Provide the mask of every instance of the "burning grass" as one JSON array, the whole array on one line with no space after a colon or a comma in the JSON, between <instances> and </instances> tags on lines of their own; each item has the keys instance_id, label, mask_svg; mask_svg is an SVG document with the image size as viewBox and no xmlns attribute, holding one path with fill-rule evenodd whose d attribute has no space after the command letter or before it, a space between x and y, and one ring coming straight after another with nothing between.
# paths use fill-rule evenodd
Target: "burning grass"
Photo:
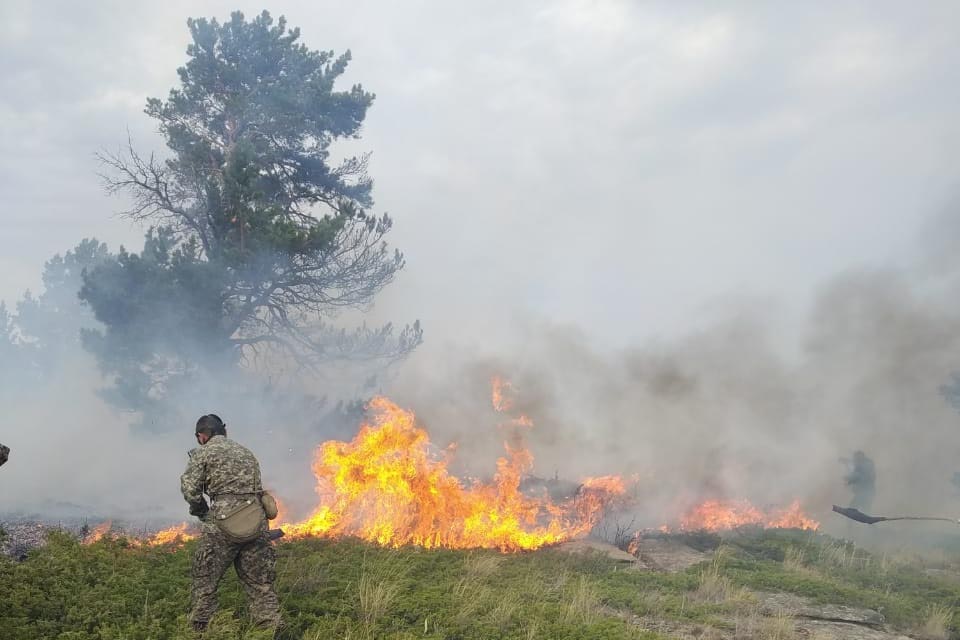
<instances>
[{"instance_id":1,"label":"burning grass","mask_svg":"<svg viewBox=\"0 0 960 640\"><path fill-rule=\"evenodd\" d=\"M356 537L385 546L415 545L426 548L492 548L504 551L532 550L587 534L601 518L606 507L624 492L623 481L618 477L586 478L576 496L557 504L546 496L531 496L520 491L521 480L532 469L533 457L517 434L505 446L505 456L497 460L493 482L465 484L448 471L447 460L434 456L428 434L417 425L413 413L402 409L381 396L371 401L372 419L351 442L328 441L319 446L313 467L322 503L307 520L282 526L288 536Z\"/></svg>"},{"instance_id":2,"label":"burning grass","mask_svg":"<svg viewBox=\"0 0 960 640\"><path fill-rule=\"evenodd\" d=\"M748 501L742 500L708 500L696 505L680 518L678 531L727 531L745 527L757 527L769 529L796 529L816 531L820 524L804 513L798 500L783 508L758 508ZM664 529L672 530L669 526Z\"/></svg>"},{"instance_id":3,"label":"burning grass","mask_svg":"<svg viewBox=\"0 0 960 640\"><path fill-rule=\"evenodd\" d=\"M91 545L105 538L118 537L124 537L129 545L134 547L145 546L152 547L174 545L180 545L196 538L198 534L196 528L185 522L162 530L151 533L133 534L123 531L113 532L113 521L107 521L95 526L88 532L82 536L82 544Z\"/></svg>"},{"instance_id":4,"label":"burning grass","mask_svg":"<svg viewBox=\"0 0 960 640\"><path fill-rule=\"evenodd\" d=\"M417 424L414 414L383 397L376 397L368 405L369 418L352 441L329 441L318 445L313 466L320 501L307 519L282 524L288 517L287 508L278 500L281 514L273 526L280 524L288 539L311 537L335 538L354 537L386 547L416 546L431 549L496 549L503 552L532 551L589 534L613 508L629 503L627 483L622 476L611 475L583 478L572 496L552 497L544 487L540 492L522 489L533 468L533 456L524 443L524 434L534 423L525 415L508 416L499 426L506 434L505 455L496 460L496 469L491 482L463 482L448 470L449 456L437 455L427 432ZM696 506L681 518L677 530L683 532L728 530L747 525L771 528L815 529L820 525L803 514L798 501L783 509L761 510L746 501L710 500ZM131 539L131 544L151 546L181 544L195 537L185 522L155 534ZM505 380L493 378L491 402L495 411L505 414L513 409L515 389ZM90 544L110 534L111 522L98 526L85 540ZM627 548L633 531L616 529L617 543Z\"/></svg>"},{"instance_id":5,"label":"burning grass","mask_svg":"<svg viewBox=\"0 0 960 640\"><path fill-rule=\"evenodd\" d=\"M573 496L556 502L545 493L529 495L521 490L522 480L532 467L532 456L515 432L513 442L505 444L507 455L498 460L494 482L465 484L448 472L446 459L434 456L427 433L417 426L413 414L380 397L372 403L374 417L351 442L325 442L319 447L314 467L322 503L306 521L281 525L289 539L309 537L335 538L354 537L388 547L417 546L425 548L494 549L504 552L538 549L589 534L613 506L626 503L627 488L623 477L612 475L584 479ZM798 502L784 509L761 511L745 501L707 501L688 512L681 520L679 531L686 535L706 534L742 527L792 527L813 530L819 525L802 514ZM159 546L176 547L196 537L197 533L183 523L152 534L126 535L130 547ZM114 535L110 521L98 525L83 538L86 545ZM618 526L614 535L619 546L630 551L638 539Z\"/></svg>"},{"instance_id":6,"label":"burning grass","mask_svg":"<svg viewBox=\"0 0 960 640\"><path fill-rule=\"evenodd\" d=\"M535 550L585 535L601 522L612 505L627 503L627 483L621 475L582 478L575 495L554 501L545 491L536 495L522 489L523 482L532 470L534 457L524 444L524 434L534 423L524 414L509 416L498 426L506 432L505 455L497 460L492 482L465 483L448 472L448 458L435 455L428 433L417 424L414 414L383 397L376 397L367 405L370 417L351 442L329 441L318 446L313 466L320 503L306 520L281 525L288 537L356 537L388 547L412 545L428 548L487 548L505 551ZM744 500L708 500L685 513L675 531L724 531L748 525L770 528L818 529L819 524L804 514L798 501L779 509L760 509ZM491 404L496 412L506 414L513 410L516 391L505 379L493 378Z\"/></svg>"},{"instance_id":7,"label":"burning grass","mask_svg":"<svg viewBox=\"0 0 960 640\"><path fill-rule=\"evenodd\" d=\"M490 548L506 552L537 549L586 535L601 522L610 508L627 503L627 484L623 476L609 475L582 479L575 494L555 501L546 492L535 494L523 491L521 485L533 468L533 455L524 445L523 432L533 424L525 414L510 418L500 426L508 431L504 457L498 458L492 482L465 483L448 472L448 458L435 455L428 433L417 425L414 414L379 396L368 407L371 417L350 442L329 441L319 445L313 466L320 503L306 520L281 525L288 537L356 537L388 547L412 545L428 548ZM759 509L745 500L709 500L690 509L675 529L665 525L664 531L721 531L746 526L816 530L820 524L804 514L798 501L784 508ZM493 379L492 405L500 413L513 408L513 388L501 379Z\"/></svg>"}]
</instances>

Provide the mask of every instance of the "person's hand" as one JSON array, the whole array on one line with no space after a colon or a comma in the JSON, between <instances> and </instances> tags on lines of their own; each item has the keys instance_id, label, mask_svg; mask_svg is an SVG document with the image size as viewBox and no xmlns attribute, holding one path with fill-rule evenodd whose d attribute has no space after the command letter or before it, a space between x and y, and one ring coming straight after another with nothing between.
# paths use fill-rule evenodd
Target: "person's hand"
<instances>
[{"instance_id":1,"label":"person's hand","mask_svg":"<svg viewBox=\"0 0 960 640\"><path fill-rule=\"evenodd\" d=\"M209 510L209 507L206 502L202 497L200 500L196 502L190 503L189 507L189 511L190 515L195 516L201 519L206 516Z\"/></svg>"}]
</instances>

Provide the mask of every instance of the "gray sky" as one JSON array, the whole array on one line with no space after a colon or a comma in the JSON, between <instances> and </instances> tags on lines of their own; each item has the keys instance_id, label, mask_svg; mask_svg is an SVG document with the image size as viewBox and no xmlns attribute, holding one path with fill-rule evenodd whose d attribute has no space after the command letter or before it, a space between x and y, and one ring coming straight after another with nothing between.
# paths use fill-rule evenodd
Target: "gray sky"
<instances>
[{"instance_id":1,"label":"gray sky","mask_svg":"<svg viewBox=\"0 0 960 640\"><path fill-rule=\"evenodd\" d=\"M704 3L553 0L546 2L311 2L271 2L267 8L302 29L302 41L312 48L354 51L348 79L378 93L359 148L373 151L376 207L396 217L392 243L407 254L409 267L378 303L377 314L402 322L421 317L429 340L481 341L520 314L582 327L605 344L620 345L694 328L716 301L734 298L764 309L803 310L813 290L832 275L857 266L894 266L915 259L921 229L955 197L960 136L960 5L954 2ZM0 297L12 302L26 287L37 288L42 262L87 236L139 248L142 230L113 215L123 204L100 191L93 153L123 144L128 130L140 148L160 148L161 141L141 109L147 96L165 96L185 58L187 16L225 16L238 5L251 17L262 4L169 0L162 2L4 2L0 15Z\"/></svg>"}]
</instances>

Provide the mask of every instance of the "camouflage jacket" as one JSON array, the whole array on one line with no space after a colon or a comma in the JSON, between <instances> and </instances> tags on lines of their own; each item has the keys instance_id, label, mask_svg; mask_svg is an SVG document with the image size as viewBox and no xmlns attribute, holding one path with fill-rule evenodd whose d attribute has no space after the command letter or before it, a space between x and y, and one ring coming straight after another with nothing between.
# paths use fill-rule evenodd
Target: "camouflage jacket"
<instances>
[{"instance_id":1,"label":"camouflage jacket","mask_svg":"<svg viewBox=\"0 0 960 640\"><path fill-rule=\"evenodd\" d=\"M261 475L258 461L251 451L225 436L217 436L210 438L205 445L189 451L189 461L186 469L181 478L181 491L184 498L188 503L200 502L205 492L212 499L211 514L215 517L221 512L230 510L241 500L250 496L237 497L237 494L250 494L262 491ZM204 531L215 531L215 527L207 516L204 520Z\"/></svg>"}]
</instances>

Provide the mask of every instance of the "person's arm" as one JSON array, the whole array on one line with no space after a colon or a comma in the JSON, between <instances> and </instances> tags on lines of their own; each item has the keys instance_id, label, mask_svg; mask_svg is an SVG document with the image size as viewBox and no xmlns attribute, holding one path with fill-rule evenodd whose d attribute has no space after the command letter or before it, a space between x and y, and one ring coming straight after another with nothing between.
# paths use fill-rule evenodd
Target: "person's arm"
<instances>
[{"instance_id":1,"label":"person's arm","mask_svg":"<svg viewBox=\"0 0 960 640\"><path fill-rule=\"evenodd\" d=\"M189 459L187 467L181 477L181 491L185 500L189 505L189 514L200 518L204 517L209 509L203 495L204 465L201 457L195 448L189 454Z\"/></svg>"}]
</instances>

